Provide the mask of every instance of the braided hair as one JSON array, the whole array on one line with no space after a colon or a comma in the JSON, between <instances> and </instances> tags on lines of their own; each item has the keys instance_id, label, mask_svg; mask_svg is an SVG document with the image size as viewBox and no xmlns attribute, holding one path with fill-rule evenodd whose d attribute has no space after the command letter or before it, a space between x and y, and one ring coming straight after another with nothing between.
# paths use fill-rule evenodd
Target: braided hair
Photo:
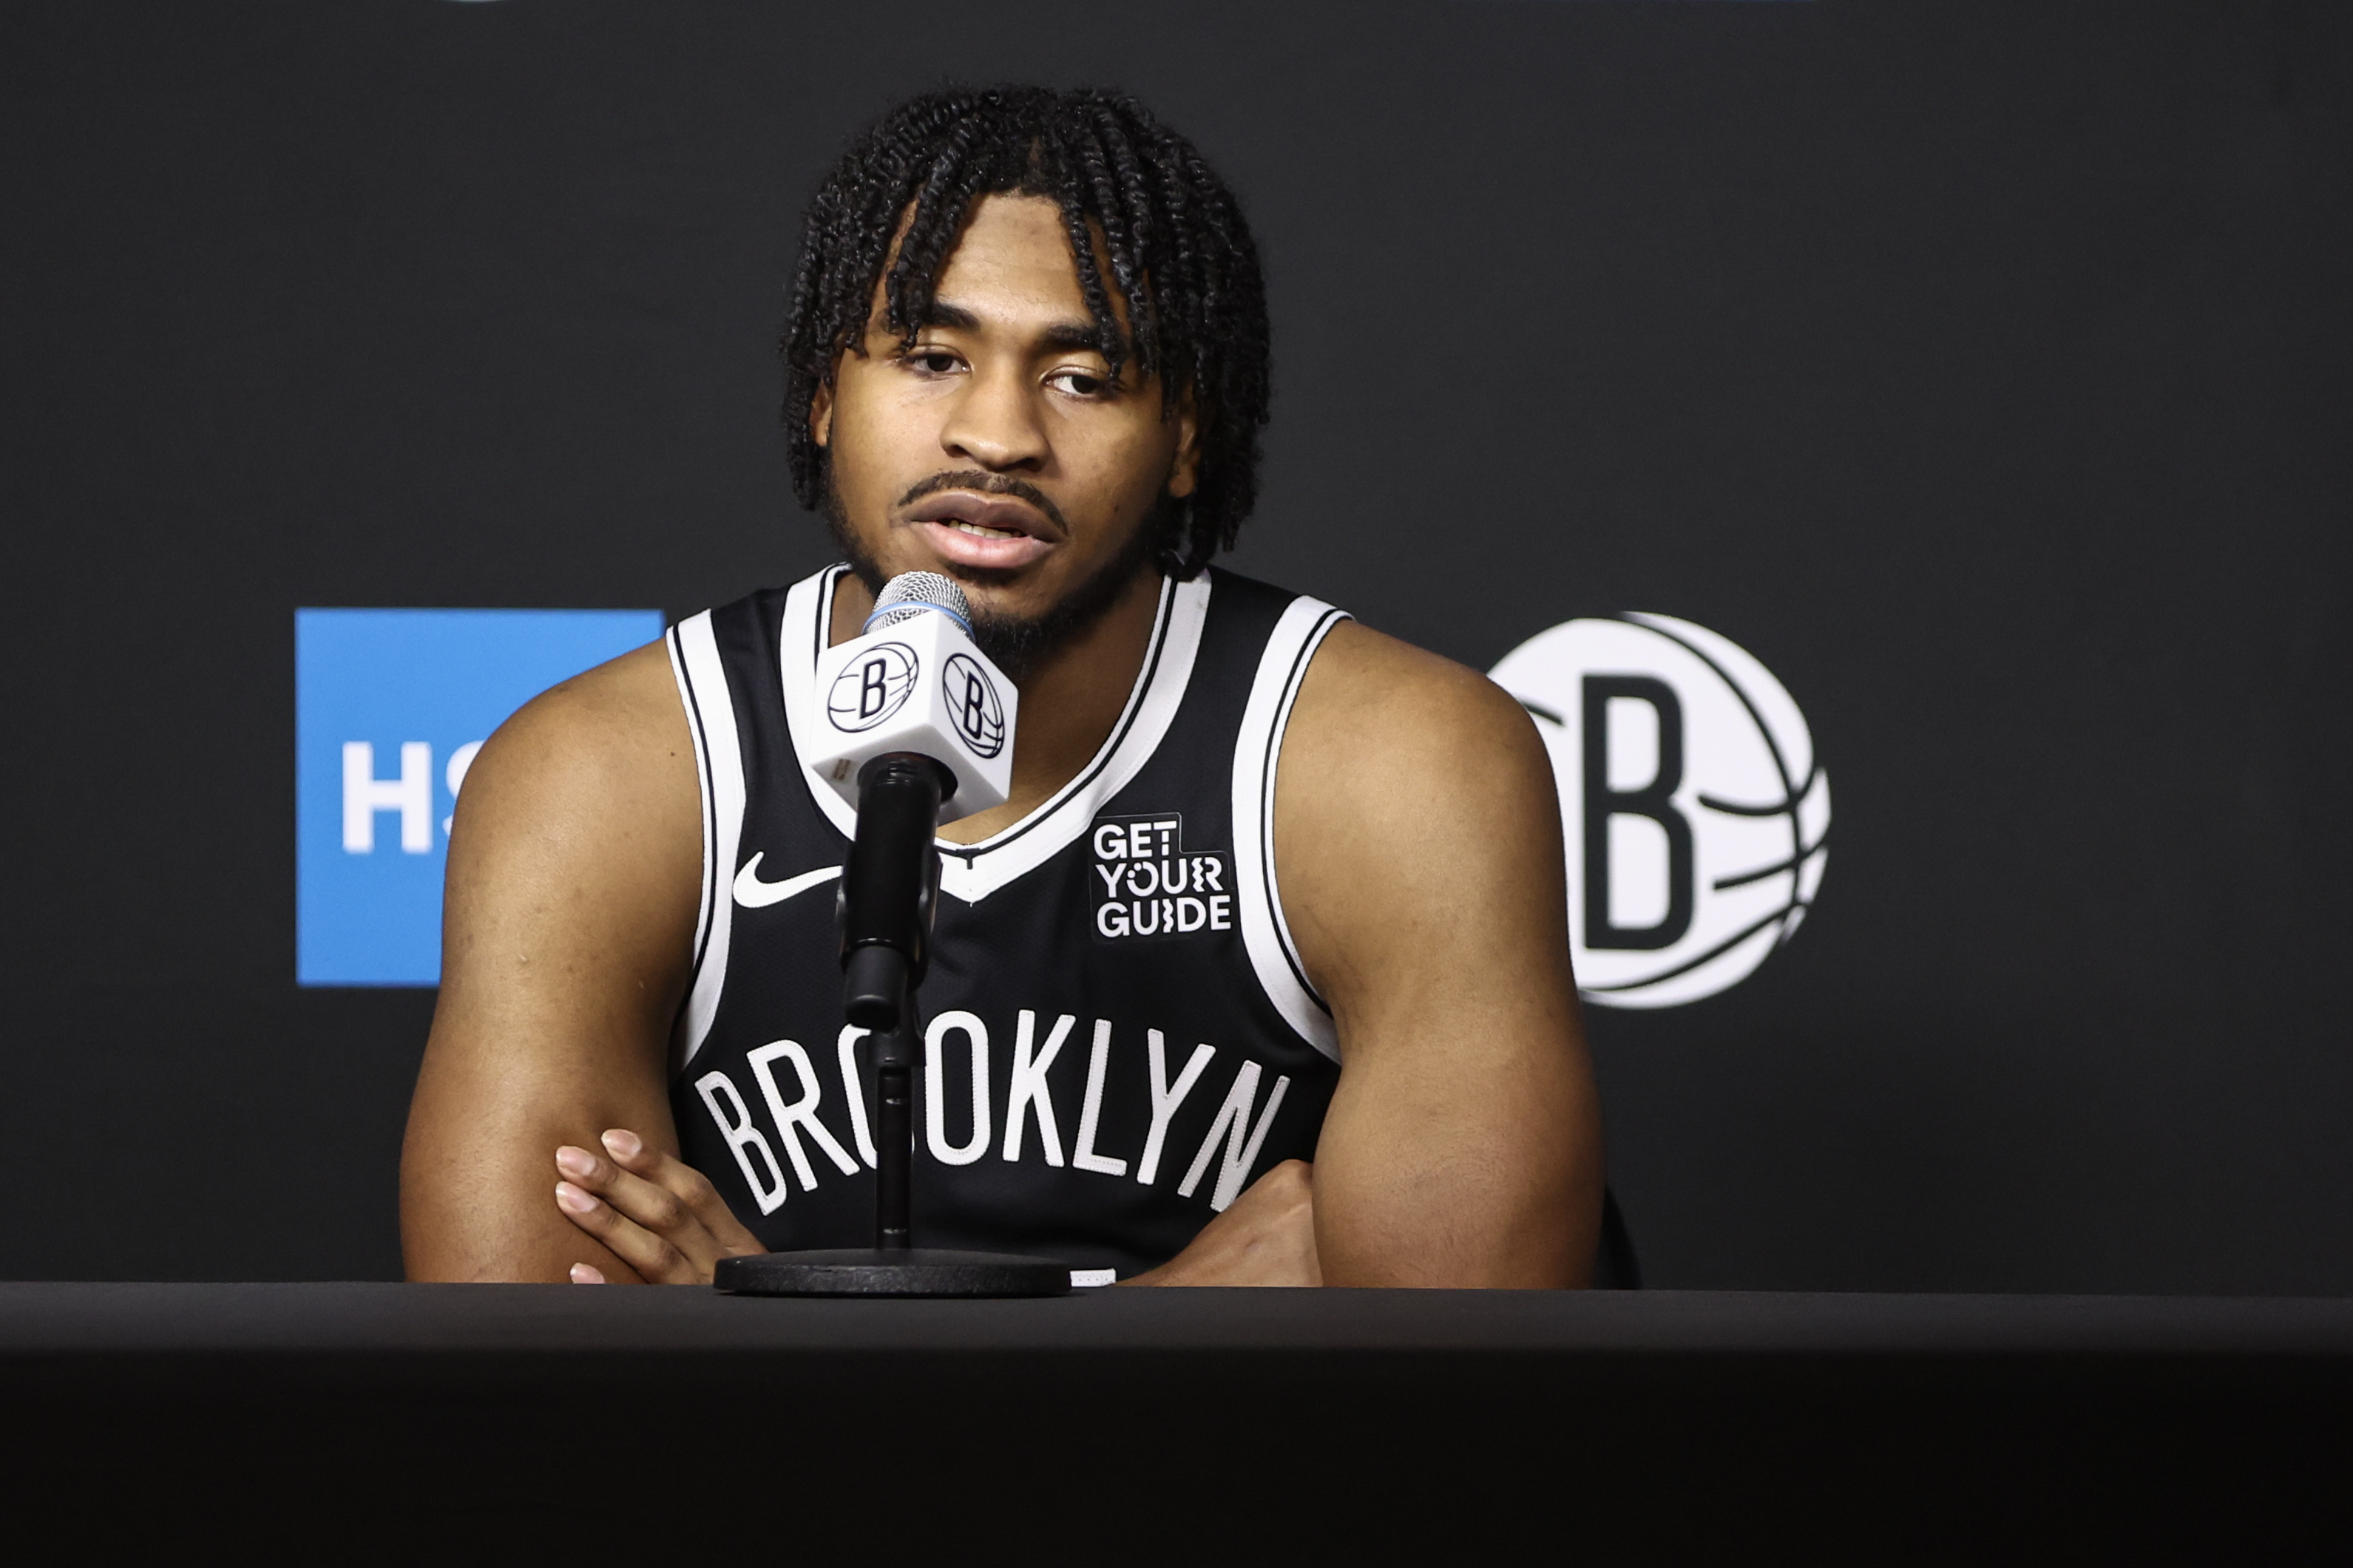
<instances>
[{"instance_id":1,"label":"braided hair","mask_svg":"<svg viewBox=\"0 0 2353 1568\"><path fill-rule=\"evenodd\" d=\"M821 509L827 486L826 456L807 428L812 400L845 353L861 353L874 290L882 272L887 322L911 347L933 303L937 277L977 199L999 192L1045 197L1060 206L1081 289L1115 378L1132 352L1142 374L1162 380L1164 420L1189 393L1196 411L1200 458L1195 492L1160 512L1154 549L1164 573L1186 580L1233 542L1256 498L1260 439L1269 403L1269 331L1258 252L1236 199L1190 142L1126 94L1008 86L930 92L894 109L862 133L819 187L808 210L783 354L786 370L785 420L794 490L805 507ZM1110 299L1115 289L1134 331L1121 332Z\"/></svg>"}]
</instances>

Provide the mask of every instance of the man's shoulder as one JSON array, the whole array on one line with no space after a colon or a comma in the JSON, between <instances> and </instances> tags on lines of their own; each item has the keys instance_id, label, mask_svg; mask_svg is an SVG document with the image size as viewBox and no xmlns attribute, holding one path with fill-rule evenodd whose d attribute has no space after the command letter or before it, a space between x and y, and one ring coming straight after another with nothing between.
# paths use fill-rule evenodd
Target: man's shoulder
<instances>
[{"instance_id":1,"label":"man's shoulder","mask_svg":"<svg viewBox=\"0 0 2353 1568\"><path fill-rule=\"evenodd\" d=\"M495 731L470 769L461 802L476 808L459 816L480 819L493 802L530 817L556 812L593 817L619 802L640 807L647 790L661 794L682 779L691 799L694 791L691 744L665 641L656 641L575 676L533 698Z\"/></svg>"},{"instance_id":2,"label":"man's shoulder","mask_svg":"<svg viewBox=\"0 0 2353 1568\"><path fill-rule=\"evenodd\" d=\"M1349 619L1335 623L1323 640L1302 684L1292 725L1343 732L1353 746L1402 762L1419 755L1461 757L1465 746L1517 745L1523 739L1540 747L1524 708L1482 674L1441 656Z\"/></svg>"},{"instance_id":3,"label":"man's shoulder","mask_svg":"<svg viewBox=\"0 0 2353 1568\"><path fill-rule=\"evenodd\" d=\"M527 703L492 733L465 775L450 832L444 985L499 975L501 986L518 980L515 965L562 966L553 955L594 952L599 958L563 973L619 974L638 982L669 984L672 958L691 945L702 867L700 799L691 739L663 643L655 642L566 680Z\"/></svg>"},{"instance_id":4,"label":"man's shoulder","mask_svg":"<svg viewBox=\"0 0 2353 1568\"><path fill-rule=\"evenodd\" d=\"M1335 1001L1377 983L1374 971L1421 962L1412 944L1446 929L1467 909L1561 911L1562 863L1557 795L1549 758L1528 712L1483 674L1353 621L1333 626L1309 667L1284 733L1276 795L1276 844L1284 913L1319 991Z\"/></svg>"},{"instance_id":5,"label":"man's shoulder","mask_svg":"<svg viewBox=\"0 0 2353 1568\"><path fill-rule=\"evenodd\" d=\"M558 684L529 703L514 716L537 742L555 743L630 738L649 725L668 735L673 721L684 718L670 634L663 637ZM765 641L773 645L789 600L796 592L816 593L841 566L831 563L791 583L754 589L736 598L684 617L673 630L684 636L680 649L691 660L697 625L708 627L714 652L727 658L727 649L747 642Z\"/></svg>"},{"instance_id":6,"label":"man's shoulder","mask_svg":"<svg viewBox=\"0 0 2353 1568\"><path fill-rule=\"evenodd\" d=\"M1557 822L1557 800L1549 757L1529 716L1514 699L1475 670L1351 620L1332 626L1306 672L1283 738L1277 805L1291 832L1329 840L1352 861L1365 844L1382 843L1385 856L1401 855L1409 843L1442 855L1459 853L1473 840L1518 839Z\"/></svg>"},{"instance_id":7,"label":"man's shoulder","mask_svg":"<svg viewBox=\"0 0 2353 1568\"><path fill-rule=\"evenodd\" d=\"M528 702L503 726L542 742L611 739L669 718L680 706L667 637L643 646L558 683Z\"/></svg>"},{"instance_id":8,"label":"man's shoulder","mask_svg":"<svg viewBox=\"0 0 2353 1568\"><path fill-rule=\"evenodd\" d=\"M1464 746L1543 751L1524 709L1485 676L1453 660L1367 626L1313 595L1215 566L1208 569L1214 598L1271 633L1286 613L1300 612L1298 632L1314 640L1314 653L1300 686L1285 733L1285 757L1307 746L1338 743L1362 758L1387 757L1403 763L1416 753L1458 756Z\"/></svg>"}]
</instances>

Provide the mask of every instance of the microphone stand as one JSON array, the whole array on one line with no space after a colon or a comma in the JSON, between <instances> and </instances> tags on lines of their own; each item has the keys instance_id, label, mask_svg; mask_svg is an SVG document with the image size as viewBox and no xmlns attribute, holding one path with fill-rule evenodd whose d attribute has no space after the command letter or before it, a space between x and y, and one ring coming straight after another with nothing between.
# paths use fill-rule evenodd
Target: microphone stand
<instances>
[{"instance_id":1,"label":"microphone stand","mask_svg":"<svg viewBox=\"0 0 2353 1568\"><path fill-rule=\"evenodd\" d=\"M913 1078L923 1047L915 994L928 968L940 874L940 859L933 842L942 801L956 788L954 774L932 758L903 751L874 757L860 769L858 826L838 893L846 1021L870 1032L876 1081L872 1118L877 1155L874 1246L871 1248L795 1251L725 1258L715 1265L714 1284L722 1291L754 1295L1027 1297L1065 1294L1071 1289L1068 1265L1056 1260L1014 1255L916 1248L912 1244Z\"/></svg>"}]
</instances>

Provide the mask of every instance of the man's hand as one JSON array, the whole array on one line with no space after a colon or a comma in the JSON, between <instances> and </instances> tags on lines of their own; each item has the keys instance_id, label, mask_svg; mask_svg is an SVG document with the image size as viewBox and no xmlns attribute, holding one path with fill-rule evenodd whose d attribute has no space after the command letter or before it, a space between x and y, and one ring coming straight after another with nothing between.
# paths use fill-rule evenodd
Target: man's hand
<instances>
[{"instance_id":1,"label":"man's hand","mask_svg":"<svg viewBox=\"0 0 2353 1568\"><path fill-rule=\"evenodd\" d=\"M623 1259L648 1283L709 1283L718 1258L766 1251L734 1217L703 1175L622 1129L603 1133L604 1156L570 1145L557 1150L557 1205L570 1221ZM1122 1283L1152 1286L1316 1286L1322 1284L1314 1237L1311 1164L1293 1159L1270 1169L1205 1227L1176 1259ZM570 1270L575 1284L607 1283L602 1271L580 1263Z\"/></svg>"},{"instance_id":2,"label":"man's hand","mask_svg":"<svg viewBox=\"0 0 2353 1568\"><path fill-rule=\"evenodd\" d=\"M1321 1286L1322 1280L1315 1239L1312 1165L1294 1158L1272 1167L1253 1183L1229 1207L1211 1220L1181 1254L1166 1264L1121 1283L1153 1286Z\"/></svg>"},{"instance_id":3,"label":"man's hand","mask_svg":"<svg viewBox=\"0 0 2353 1568\"><path fill-rule=\"evenodd\" d=\"M649 1283L710 1284L720 1258L763 1253L766 1249L738 1222L705 1176L624 1129L602 1133L603 1154L569 1145L557 1149L554 1162L563 1178L554 1188L557 1207L575 1226L597 1240ZM583 1262L570 1269L573 1283L607 1284L602 1271Z\"/></svg>"}]
</instances>

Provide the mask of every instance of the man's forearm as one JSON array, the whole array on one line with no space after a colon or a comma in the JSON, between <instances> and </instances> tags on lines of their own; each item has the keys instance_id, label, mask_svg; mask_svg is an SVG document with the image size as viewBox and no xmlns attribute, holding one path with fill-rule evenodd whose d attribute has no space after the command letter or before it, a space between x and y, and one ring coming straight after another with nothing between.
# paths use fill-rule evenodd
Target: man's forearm
<instances>
[{"instance_id":1,"label":"man's forearm","mask_svg":"<svg viewBox=\"0 0 2353 1568\"><path fill-rule=\"evenodd\" d=\"M1599 1121L1561 1075L1535 1074L1519 1097L1450 1106L1440 1090L1385 1085L1367 1072L1335 1094L1315 1163L1315 1237L1324 1283L1338 1286L1562 1289L1588 1284L1599 1223L1601 1180Z\"/></svg>"}]
</instances>

